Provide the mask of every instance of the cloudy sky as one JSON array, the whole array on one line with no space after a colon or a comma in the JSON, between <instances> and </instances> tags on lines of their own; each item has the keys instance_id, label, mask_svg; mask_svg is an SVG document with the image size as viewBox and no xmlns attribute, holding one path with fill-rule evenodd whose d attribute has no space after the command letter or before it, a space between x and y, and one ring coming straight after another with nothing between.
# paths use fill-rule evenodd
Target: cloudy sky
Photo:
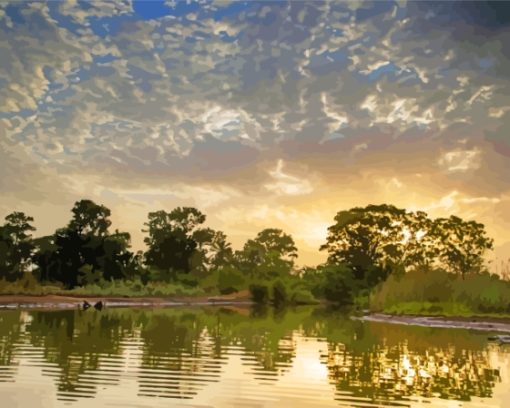
<instances>
[{"instance_id":1,"label":"cloudy sky","mask_svg":"<svg viewBox=\"0 0 510 408\"><path fill-rule=\"evenodd\" d=\"M208 215L207 225L224 230L237 248L264 227L279 227L292 234L300 247L300 264L313 264L325 258L317 251L337 210L385 202L415 210L422 209L435 217L453 214L485 223L501 255L510 258L510 3L338 2L137 2L55 2L0 2L0 217L16 209L35 216L38 234L47 234L68 222L73 201L87 197L112 208L114 227L132 232L134 248L143 248L141 229L149 211L185 205L198 207Z\"/></svg>"}]
</instances>

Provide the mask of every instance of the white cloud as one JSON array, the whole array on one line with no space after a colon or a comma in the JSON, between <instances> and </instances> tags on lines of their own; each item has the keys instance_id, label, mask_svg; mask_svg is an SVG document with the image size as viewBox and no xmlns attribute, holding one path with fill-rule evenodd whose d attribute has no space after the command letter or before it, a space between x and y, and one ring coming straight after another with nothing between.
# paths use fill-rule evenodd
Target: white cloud
<instances>
[{"instance_id":1,"label":"white cloud","mask_svg":"<svg viewBox=\"0 0 510 408\"><path fill-rule=\"evenodd\" d=\"M309 180L290 175L283 172L283 167L284 165L283 160L279 159L277 163L276 169L268 172L273 179L273 182L265 184L265 188L270 191L274 192L279 195L303 195L311 193L314 190L312 185Z\"/></svg>"},{"instance_id":2,"label":"white cloud","mask_svg":"<svg viewBox=\"0 0 510 408\"><path fill-rule=\"evenodd\" d=\"M476 148L469 150L456 150L450 151L443 153L438 162L440 166L450 172L464 172L477 169L481 166L481 151Z\"/></svg>"},{"instance_id":3,"label":"white cloud","mask_svg":"<svg viewBox=\"0 0 510 408\"><path fill-rule=\"evenodd\" d=\"M326 116L332 120L328 124L329 132L333 132L340 129L349 123L348 117L344 114L340 114L337 109L336 109L329 104L325 93L323 92L321 95L321 101L323 105L323 110Z\"/></svg>"},{"instance_id":4,"label":"white cloud","mask_svg":"<svg viewBox=\"0 0 510 408\"><path fill-rule=\"evenodd\" d=\"M475 92L467 102L468 105L472 105L476 100L482 101L486 101L485 102L490 100L493 94L494 87L492 86L482 86Z\"/></svg>"}]
</instances>

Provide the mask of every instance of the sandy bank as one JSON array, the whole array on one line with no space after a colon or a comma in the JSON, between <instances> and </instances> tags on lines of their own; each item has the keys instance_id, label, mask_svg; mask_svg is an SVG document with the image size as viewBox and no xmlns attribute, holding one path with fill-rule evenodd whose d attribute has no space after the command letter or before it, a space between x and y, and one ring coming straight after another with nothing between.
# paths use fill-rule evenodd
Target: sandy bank
<instances>
[{"instance_id":1,"label":"sandy bank","mask_svg":"<svg viewBox=\"0 0 510 408\"><path fill-rule=\"evenodd\" d=\"M163 307L189 305L232 305L251 304L250 298L245 293L239 294L208 297L195 297L191 298L181 297L170 298L156 297L124 297L106 296L102 297L94 296L75 296L53 295L38 296L22 295L0 295L0 309L61 309L78 308L82 306L85 301L92 305L101 301L105 307Z\"/></svg>"},{"instance_id":2,"label":"sandy bank","mask_svg":"<svg viewBox=\"0 0 510 408\"><path fill-rule=\"evenodd\" d=\"M420 316L395 315L381 314L370 314L360 317L354 317L352 318L368 321L381 322L393 324L415 325L419 326L443 328L456 328L478 330L492 332L510 333L510 318L460 317Z\"/></svg>"}]
</instances>

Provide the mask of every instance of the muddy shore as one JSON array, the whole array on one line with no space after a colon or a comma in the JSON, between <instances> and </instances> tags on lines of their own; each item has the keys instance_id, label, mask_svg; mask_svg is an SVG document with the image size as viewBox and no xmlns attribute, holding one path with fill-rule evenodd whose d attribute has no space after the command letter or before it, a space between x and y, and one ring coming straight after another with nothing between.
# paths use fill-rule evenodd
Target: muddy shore
<instances>
[{"instance_id":1,"label":"muddy shore","mask_svg":"<svg viewBox=\"0 0 510 408\"><path fill-rule=\"evenodd\" d=\"M455 328L477 330L491 332L510 333L510 318L474 317L453 317L431 316L417 316L381 314L376 313L354 318L367 321L406 325L414 325L427 327L444 328Z\"/></svg>"},{"instance_id":2,"label":"muddy shore","mask_svg":"<svg viewBox=\"0 0 510 408\"><path fill-rule=\"evenodd\" d=\"M207 297L177 297L173 298L157 297L139 297L91 296L74 296L52 295L39 296L21 295L0 295L0 310L5 309L69 309L82 307L85 301L92 305L101 301L104 307L164 307L190 305L251 305L250 297L243 294L236 295L231 295Z\"/></svg>"}]
</instances>

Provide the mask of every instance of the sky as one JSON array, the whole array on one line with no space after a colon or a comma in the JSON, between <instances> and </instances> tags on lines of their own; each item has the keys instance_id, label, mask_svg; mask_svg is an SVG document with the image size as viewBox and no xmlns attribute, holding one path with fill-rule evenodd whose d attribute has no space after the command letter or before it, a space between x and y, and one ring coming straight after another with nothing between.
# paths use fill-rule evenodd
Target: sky
<instances>
[{"instance_id":1,"label":"sky","mask_svg":"<svg viewBox=\"0 0 510 408\"><path fill-rule=\"evenodd\" d=\"M131 232L134 249L144 249L142 228L149 211L194 205L207 215L206 225L226 232L236 248L265 227L280 228L293 236L299 249L298 264L313 265L326 259L318 250L337 211L357 206L386 203L413 210L424 210L433 217L455 215L483 222L495 242L497 258L510 259L510 2L267 2L174 2L125 1L113 2L0 2L0 218L17 209L35 217L36 235L49 234L68 223L74 201L87 197L112 209L113 228Z\"/></svg>"}]
</instances>

